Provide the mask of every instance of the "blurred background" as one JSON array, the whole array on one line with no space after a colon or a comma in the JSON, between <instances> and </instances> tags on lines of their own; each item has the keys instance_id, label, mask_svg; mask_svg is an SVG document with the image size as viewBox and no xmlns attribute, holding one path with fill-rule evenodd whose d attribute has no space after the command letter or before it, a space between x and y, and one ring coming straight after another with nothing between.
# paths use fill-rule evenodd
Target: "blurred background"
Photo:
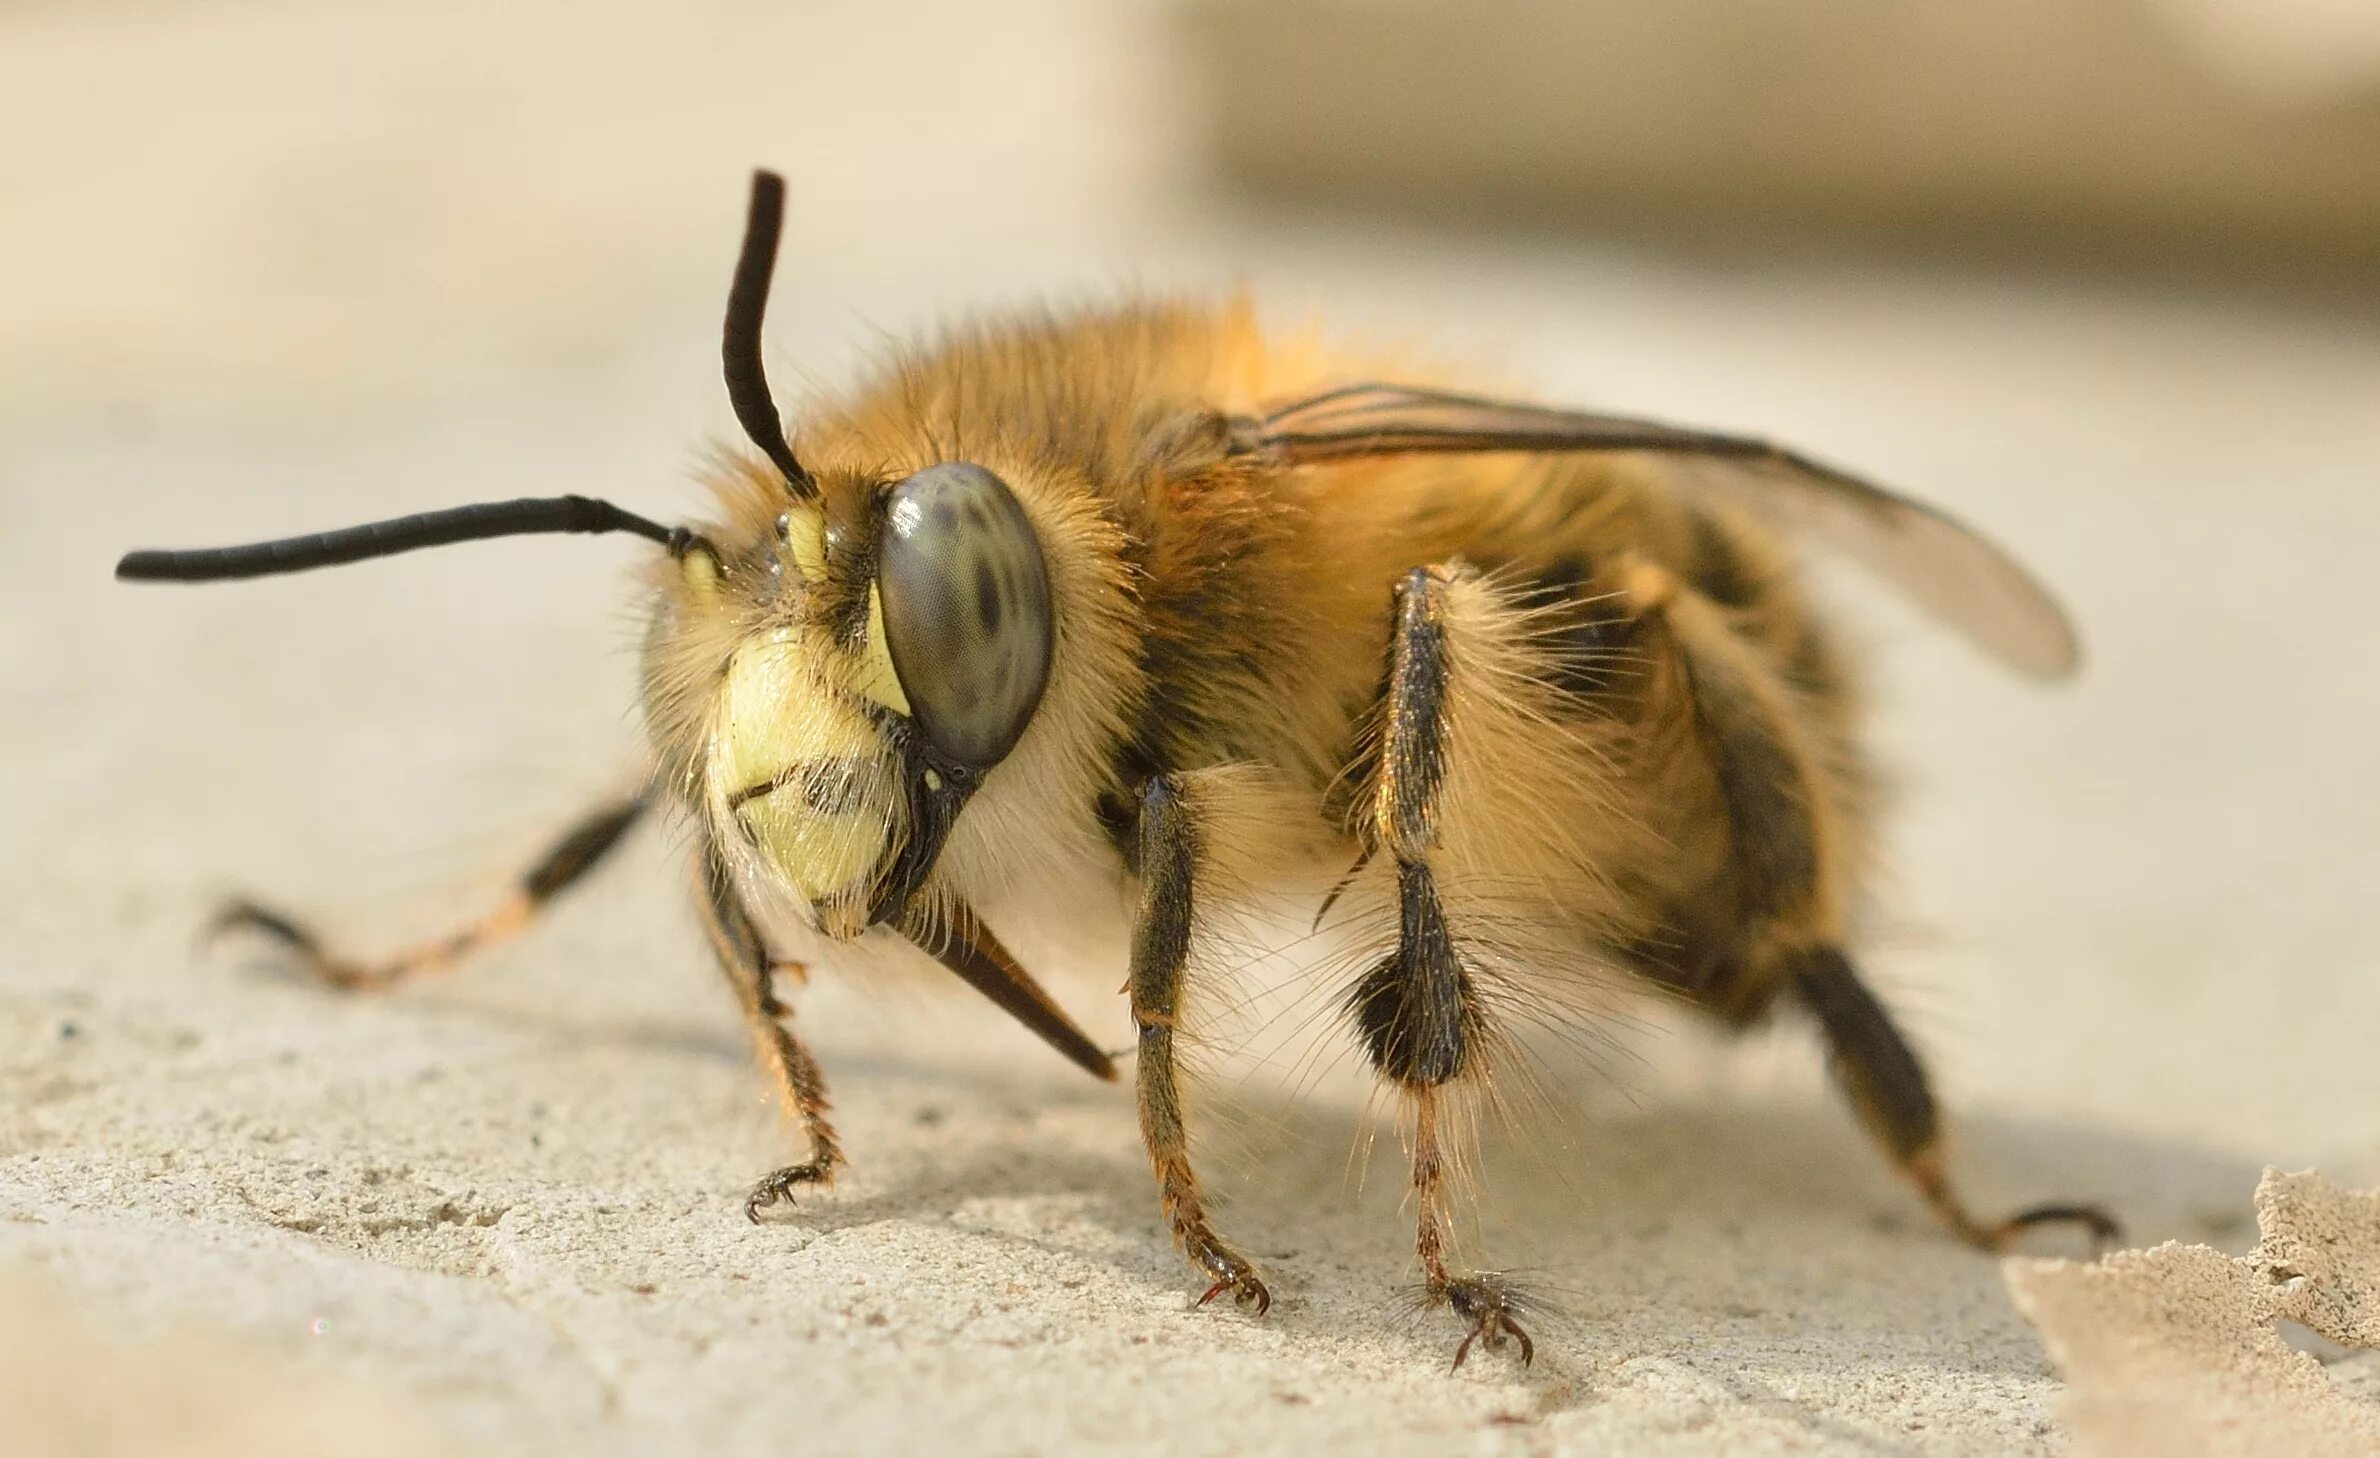
<instances>
[{"instance_id":1,"label":"blurred background","mask_svg":"<svg viewBox=\"0 0 2380 1458\"><path fill-rule=\"evenodd\" d=\"M1538 320L1595 288L1711 293L1786 264L1853 257L1886 271L1911 258L2078 266L2093 275L2340 285L2380 270L2380 12L2362 0L2013 0L1986 13L1898 0L1029 0L878 7L12 2L0 6L1 363L10 408L48 418L109 401L130 413L306 419L340 407L464 399L488 385L633 367L659 342L699 339L742 171L767 163L796 183L785 311L776 321L784 353L832 379L856 319L898 330L940 311L1125 282L1199 284L1242 273L1301 302L1388 313L1397 323L1472 319L1500 355L1529 353L1476 299L1448 299L1440 276L1392 306L1380 289L1330 285L1356 265L1442 275L1550 298L1513 312ZM675 405L701 424L709 380L684 379Z\"/></svg>"},{"instance_id":2,"label":"blurred background","mask_svg":"<svg viewBox=\"0 0 2380 1458\"><path fill-rule=\"evenodd\" d=\"M2380 573L2380 8L2366 0L1824 0L1624 0L748 3L0 0L0 802L1 960L22 1041L0 1066L0 1187L61 1231L111 1163L221 1139L60 1069L56 1026L170 1007L309 1050L327 1027L319 998L192 971L187 934L222 887L258 887L384 941L426 924L637 763L625 545L515 544L218 592L114 589L106 570L122 548L244 540L490 496L587 491L664 518L693 507L699 449L735 433L717 379L716 326L750 167L786 173L793 205L768 332L780 392L831 389L882 342L979 309L1144 289L1251 290L1272 316L1414 345L1543 397L1777 436L1950 508L2012 546L2073 604L2088 647L2079 683L2041 694L1995 672L1851 574L1822 570L1875 661L1880 743L1902 786L1874 960L1937 1059L1993 1190L2109 1199L2145 1236L2237 1241L2255 1167L2320 1163L2347 1181L2380 1179L2380 983L2367 912L2380 898L2380 685L2371 642ZM429 995L551 1018L687 1019L730 1037L659 846L493 977ZM1800 1038L1707 1056L1684 1034L1639 1079L1823 1107L1825 1160L1882 1187ZM829 1065L912 1039L911 1005L823 990ZM1015 1052L967 1011L941 1011L954 1067ZM349 1073L392 1057L382 1006L343 1035ZM670 1144L689 1190L717 1183L721 1157L696 1131ZM738 1067L703 1064L722 1101L746 1097ZM1106 1159L1138 1179L1120 1106Z\"/></svg>"}]
</instances>

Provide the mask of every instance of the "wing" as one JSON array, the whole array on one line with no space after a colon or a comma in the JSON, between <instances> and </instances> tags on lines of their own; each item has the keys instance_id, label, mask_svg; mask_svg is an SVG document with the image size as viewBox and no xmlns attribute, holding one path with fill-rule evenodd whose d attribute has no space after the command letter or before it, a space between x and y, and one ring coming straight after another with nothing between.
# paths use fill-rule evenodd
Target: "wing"
<instances>
[{"instance_id":1,"label":"wing","mask_svg":"<svg viewBox=\"0 0 2380 1458\"><path fill-rule=\"evenodd\" d=\"M2000 547L1944 513L1764 440L1684 428L1642 419L1542 407L1431 389L1363 383L1336 388L1281 407L1244 428L1241 445L1289 465L1404 453L1624 451L1690 455L1715 462L1719 468L1688 482L1689 487L1716 491L1782 529L1809 533L1852 556L1932 615L2008 666L2040 679L2069 677L2080 659L2076 635L2065 613L2044 587Z\"/></svg>"}]
</instances>

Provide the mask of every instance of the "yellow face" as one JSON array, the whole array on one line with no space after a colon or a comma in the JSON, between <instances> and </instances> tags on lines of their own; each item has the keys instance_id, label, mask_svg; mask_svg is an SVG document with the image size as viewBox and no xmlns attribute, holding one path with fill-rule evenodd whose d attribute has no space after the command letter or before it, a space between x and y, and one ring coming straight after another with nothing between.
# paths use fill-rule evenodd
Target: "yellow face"
<instances>
[{"instance_id":1,"label":"yellow face","mask_svg":"<svg viewBox=\"0 0 2380 1458\"><path fill-rule=\"evenodd\" d=\"M791 893L816 909L821 927L838 936L856 935L865 926L871 886L897 828L903 802L900 761L879 724L816 671L843 658L802 628L781 626L736 652L718 692L705 775L713 817L748 840Z\"/></svg>"},{"instance_id":2,"label":"yellow face","mask_svg":"<svg viewBox=\"0 0 2380 1458\"><path fill-rule=\"evenodd\" d=\"M861 478L823 482L818 500L783 501L764 539L737 544L698 541L679 554L647 661L647 709L664 767L722 843L743 845L825 934L845 939L902 914L979 777L1009 751L1029 720L1046 678L1051 638L1048 595L1035 535L1003 483L978 467L941 464L891 483Z\"/></svg>"}]
</instances>

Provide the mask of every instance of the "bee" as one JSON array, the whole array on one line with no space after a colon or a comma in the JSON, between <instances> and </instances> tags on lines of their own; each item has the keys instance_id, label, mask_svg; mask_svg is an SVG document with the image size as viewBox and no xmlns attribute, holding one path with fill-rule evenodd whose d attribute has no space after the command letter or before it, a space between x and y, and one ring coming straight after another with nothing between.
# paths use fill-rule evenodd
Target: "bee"
<instances>
[{"instance_id":1,"label":"bee","mask_svg":"<svg viewBox=\"0 0 2380 1458\"><path fill-rule=\"evenodd\" d=\"M1862 1124L1953 1235L1987 1251L2046 1221L2115 1231L2097 1207L2057 1203L1986 1219L1956 1193L1927 1072L1846 949L1869 865L1873 796L1852 666L1797 578L1785 544L1799 533L1848 552L1990 655L2039 680L2073 672L2077 639L2053 598L1998 547L1936 510L1761 439L1474 395L1305 339L1268 336L1247 305L1147 302L975 323L895 354L864 384L785 423L762 371L761 335L783 213L783 181L758 172L722 331L726 393L755 453L719 457L712 519L674 528L583 496L477 504L278 542L123 557L120 579L202 581L293 572L485 537L626 531L653 543L641 680L653 773L560 838L495 910L455 932L380 961L342 957L281 912L239 903L221 923L272 937L334 984L379 989L425 974L525 925L661 804L695 827L699 912L804 1156L760 1179L743 1203L752 1220L844 1166L823 1076L784 999L809 965L904 942L984 994L1085 1072L1115 1081L1118 1067L1001 940L1103 914L1128 924L1134 1091L1163 1221L1206 1289L1260 1315L1272 1301L1265 1275L1217 1225L1191 1154L1181 1045L1206 963L1193 952L1252 885L1312 886L1363 950L1326 990L1399 1114L1424 1294L1464 1324L1455 1365L1477 1344L1534 1356L1512 1281L1459 1260L1453 1229L1474 1109L1511 1078L1525 1025L1613 984L1670 995L1737 1029L1793 1004L1813 1017Z\"/></svg>"}]
</instances>

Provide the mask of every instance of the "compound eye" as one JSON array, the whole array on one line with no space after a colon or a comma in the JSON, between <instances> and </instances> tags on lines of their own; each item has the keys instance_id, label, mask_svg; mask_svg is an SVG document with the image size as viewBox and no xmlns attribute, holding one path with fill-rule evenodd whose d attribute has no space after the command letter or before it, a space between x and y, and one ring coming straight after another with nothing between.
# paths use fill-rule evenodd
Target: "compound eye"
<instances>
[{"instance_id":1,"label":"compound eye","mask_svg":"<svg viewBox=\"0 0 2380 1458\"><path fill-rule=\"evenodd\" d=\"M922 470L895 484L887 497L878 573L886 646L917 725L933 749L957 766L979 770L995 765L1013 748L1037 706L1046 684L1053 645L1051 598L1041 546L1022 508L1000 478L978 465L948 461Z\"/></svg>"}]
</instances>

